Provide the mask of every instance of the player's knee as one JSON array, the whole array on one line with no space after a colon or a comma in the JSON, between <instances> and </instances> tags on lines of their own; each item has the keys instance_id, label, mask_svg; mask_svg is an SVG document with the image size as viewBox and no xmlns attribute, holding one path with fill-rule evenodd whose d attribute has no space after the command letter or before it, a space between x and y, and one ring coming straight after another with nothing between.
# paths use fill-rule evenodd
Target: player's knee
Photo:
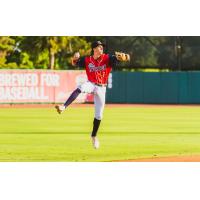
<instances>
[{"instance_id":1,"label":"player's knee","mask_svg":"<svg viewBox=\"0 0 200 200\"><path fill-rule=\"evenodd\" d=\"M103 118L103 114L95 114L95 118L99 120L102 120Z\"/></svg>"},{"instance_id":2,"label":"player's knee","mask_svg":"<svg viewBox=\"0 0 200 200\"><path fill-rule=\"evenodd\" d=\"M81 93L81 89L79 88L78 88L75 90L79 93Z\"/></svg>"},{"instance_id":3,"label":"player's knee","mask_svg":"<svg viewBox=\"0 0 200 200\"><path fill-rule=\"evenodd\" d=\"M82 92L82 87L80 86L78 86L76 90L80 93Z\"/></svg>"}]
</instances>

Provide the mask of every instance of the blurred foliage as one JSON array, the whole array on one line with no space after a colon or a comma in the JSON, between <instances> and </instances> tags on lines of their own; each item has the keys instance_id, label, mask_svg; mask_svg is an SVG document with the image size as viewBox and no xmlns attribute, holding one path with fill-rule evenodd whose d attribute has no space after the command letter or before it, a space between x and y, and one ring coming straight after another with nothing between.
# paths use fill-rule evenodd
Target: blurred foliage
<instances>
[{"instance_id":1,"label":"blurred foliage","mask_svg":"<svg viewBox=\"0 0 200 200\"><path fill-rule=\"evenodd\" d=\"M135 37L127 36L125 37L121 36L119 37L107 37L108 51L113 53L116 51L120 51L124 52L129 53L131 57L131 61L129 64L129 68L161 68L159 69L168 68L174 66L174 57L174 37L151 37L139 36ZM119 64L122 68L126 66L127 65L125 62L123 66L123 64Z\"/></svg>"},{"instance_id":2,"label":"blurred foliage","mask_svg":"<svg viewBox=\"0 0 200 200\"><path fill-rule=\"evenodd\" d=\"M7 36L0 36L0 66L3 68L7 68L11 67L7 65L6 61L7 61L6 57L10 55L14 50L15 44L15 40Z\"/></svg>"},{"instance_id":3,"label":"blurred foliage","mask_svg":"<svg viewBox=\"0 0 200 200\"><path fill-rule=\"evenodd\" d=\"M131 36L124 36L116 37L110 36L106 37L107 45L107 51L114 53L114 51L122 51L130 54L131 58L131 62L127 65L126 63L118 65L115 69L120 70L128 69L130 70L147 71L144 69L149 69L156 68L161 71L192 70L200 70L200 58L199 60L200 52L200 37L198 36L165 36L154 36L149 37L145 36L139 36L135 37Z\"/></svg>"},{"instance_id":4,"label":"blurred foliage","mask_svg":"<svg viewBox=\"0 0 200 200\"><path fill-rule=\"evenodd\" d=\"M71 58L74 52L79 51L82 56L86 55L90 55L91 50L90 47L92 41L100 40L106 44L105 52L113 54L116 51L121 51L130 54L132 60L128 63L120 63L115 69L120 70L143 71L147 71L151 69L157 69L161 71L184 70L200 70L200 62L199 58L200 54L200 37L192 37L158 36L154 37L140 36L0 36L0 68L23 69L74 69L71 65Z\"/></svg>"},{"instance_id":5,"label":"blurred foliage","mask_svg":"<svg viewBox=\"0 0 200 200\"><path fill-rule=\"evenodd\" d=\"M2 61L0 64L0 68L5 68L5 66L12 68L25 68L30 69L34 68L39 69L69 69L71 66L71 57L75 51L79 51L82 56L90 54L90 42L86 41L86 39L82 37L70 36L22 36L18 37L17 35L12 37L5 37L13 42L11 47L11 45L3 52Z\"/></svg>"}]
</instances>

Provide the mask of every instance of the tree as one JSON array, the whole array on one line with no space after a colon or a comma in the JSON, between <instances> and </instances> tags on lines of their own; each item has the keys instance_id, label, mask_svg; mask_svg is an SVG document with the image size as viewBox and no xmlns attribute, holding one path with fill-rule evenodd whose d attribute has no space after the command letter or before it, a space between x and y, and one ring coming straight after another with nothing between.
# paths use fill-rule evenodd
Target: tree
<instances>
[{"instance_id":1,"label":"tree","mask_svg":"<svg viewBox=\"0 0 200 200\"><path fill-rule=\"evenodd\" d=\"M200 37L198 36L189 36L191 37L186 36L184 37L182 37L182 45L181 50L182 48L181 55L181 66L182 70L200 70L200 58L199 60L200 54Z\"/></svg>"},{"instance_id":2,"label":"tree","mask_svg":"<svg viewBox=\"0 0 200 200\"><path fill-rule=\"evenodd\" d=\"M25 68L34 69L32 68L41 69L74 69L71 65L71 58L74 52L79 51L82 56L90 54L90 44L95 40L100 40L107 44L104 52L113 54L116 50L131 54L131 63L121 63L117 66L117 70L129 69L152 68L177 70L178 65L181 70L200 70L200 62L199 58L200 54L200 37L180 37L158 36L154 37L140 36L85 36L10 36L0 36L0 68L12 68L27 69ZM182 38L178 43L177 38ZM177 49L180 45L182 48Z\"/></svg>"},{"instance_id":3,"label":"tree","mask_svg":"<svg viewBox=\"0 0 200 200\"><path fill-rule=\"evenodd\" d=\"M0 66L1 68L5 68L7 64L6 63L7 61L6 56L7 56L12 52L14 51L15 40L11 38L8 36L0 36Z\"/></svg>"},{"instance_id":4,"label":"tree","mask_svg":"<svg viewBox=\"0 0 200 200\"><path fill-rule=\"evenodd\" d=\"M53 69L57 68L55 69L65 68L61 65L65 64L66 69L66 65L70 65L70 61L69 57L71 57L73 52L79 50L80 50L80 53L84 54L88 53L89 45L87 41L82 38L75 36L37 36L39 37L34 36L28 37L24 37L20 43L19 46L22 52L26 52L30 55L30 59L34 64L36 68L42 68L40 67L43 63L44 67L44 68Z\"/></svg>"},{"instance_id":5,"label":"tree","mask_svg":"<svg viewBox=\"0 0 200 200\"><path fill-rule=\"evenodd\" d=\"M64 46L61 46L60 50L59 50L57 55L58 59L58 64L60 67L60 69L65 69L72 68L71 65L71 58L75 51L76 53L78 50L81 55L82 56L89 55L90 53L90 42L86 41L86 39L81 37L73 36L69 36L64 38L68 41L66 41ZM74 67L73 68L74 70Z\"/></svg>"},{"instance_id":6,"label":"tree","mask_svg":"<svg viewBox=\"0 0 200 200\"><path fill-rule=\"evenodd\" d=\"M107 47L109 52L114 53L114 51L120 51L128 53L131 55L131 61L127 67L127 63L122 64L121 63L117 69L124 68L130 69L133 68L169 68L175 64L174 45L174 37L162 37L156 36L158 37L136 36L120 36L116 37L109 36L111 37L106 37L108 47Z\"/></svg>"}]
</instances>

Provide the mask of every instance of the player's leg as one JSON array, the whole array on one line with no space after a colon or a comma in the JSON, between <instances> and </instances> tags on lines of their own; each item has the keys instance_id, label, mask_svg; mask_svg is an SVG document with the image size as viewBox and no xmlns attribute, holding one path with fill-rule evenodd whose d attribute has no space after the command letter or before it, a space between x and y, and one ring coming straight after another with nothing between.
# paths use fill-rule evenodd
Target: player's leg
<instances>
[{"instance_id":1,"label":"player's leg","mask_svg":"<svg viewBox=\"0 0 200 200\"><path fill-rule=\"evenodd\" d=\"M56 105L55 107L58 113L61 114L66 108L67 107L76 99L81 92L81 91L78 87L77 89L72 92L72 93L63 105Z\"/></svg>"},{"instance_id":2,"label":"player's leg","mask_svg":"<svg viewBox=\"0 0 200 200\"><path fill-rule=\"evenodd\" d=\"M56 105L55 107L58 113L60 114L75 100L81 92L86 93L84 92L89 93L93 88L91 87L95 87L89 82L87 82L81 85L75 90L72 93L63 105Z\"/></svg>"},{"instance_id":3,"label":"player's leg","mask_svg":"<svg viewBox=\"0 0 200 200\"><path fill-rule=\"evenodd\" d=\"M77 89L72 92L72 93L66 101L63 106L66 108L67 107L76 99L81 92L81 91L78 87Z\"/></svg>"},{"instance_id":4,"label":"player's leg","mask_svg":"<svg viewBox=\"0 0 200 200\"><path fill-rule=\"evenodd\" d=\"M95 94L94 95L95 114L95 117L93 123L93 129L91 135L92 141L94 148L99 148L99 142L97 138L97 135L100 124L103 117L103 112L105 104L105 98L106 88L104 87L97 87L97 90Z\"/></svg>"}]
</instances>

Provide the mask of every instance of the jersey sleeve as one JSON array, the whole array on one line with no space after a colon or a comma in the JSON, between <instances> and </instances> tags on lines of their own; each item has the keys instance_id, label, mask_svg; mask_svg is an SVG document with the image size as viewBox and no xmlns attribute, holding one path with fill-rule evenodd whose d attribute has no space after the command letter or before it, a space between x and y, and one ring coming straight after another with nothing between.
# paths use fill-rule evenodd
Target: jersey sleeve
<instances>
[{"instance_id":1,"label":"jersey sleeve","mask_svg":"<svg viewBox=\"0 0 200 200\"><path fill-rule=\"evenodd\" d=\"M118 61L115 55L113 55L109 54L109 65L112 67L116 67L116 66L118 62Z\"/></svg>"},{"instance_id":2,"label":"jersey sleeve","mask_svg":"<svg viewBox=\"0 0 200 200\"><path fill-rule=\"evenodd\" d=\"M85 66L85 57L81 57L76 63L76 66L80 68L84 68Z\"/></svg>"}]
</instances>

